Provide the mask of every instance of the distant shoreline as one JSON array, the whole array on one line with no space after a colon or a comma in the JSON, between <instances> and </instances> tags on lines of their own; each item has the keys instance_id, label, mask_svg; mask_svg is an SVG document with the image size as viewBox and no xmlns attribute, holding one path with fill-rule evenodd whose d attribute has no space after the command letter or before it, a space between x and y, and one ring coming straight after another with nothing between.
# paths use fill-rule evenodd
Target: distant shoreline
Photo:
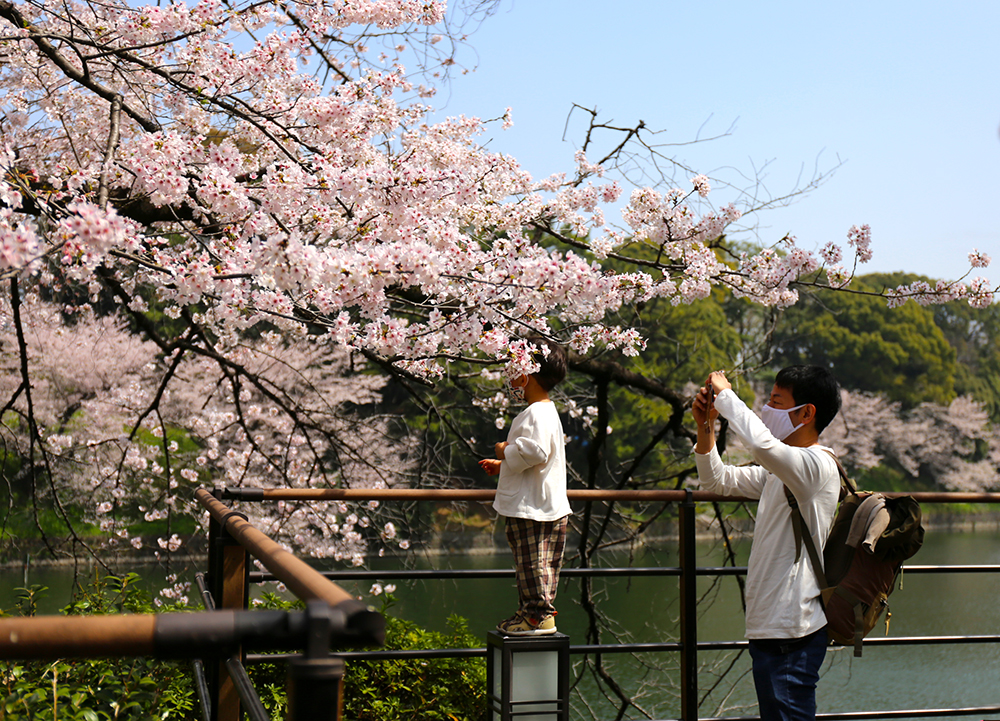
<instances>
[{"instance_id":1,"label":"distant shoreline","mask_svg":"<svg viewBox=\"0 0 1000 721\"><path fill-rule=\"evenodd\" d=\"M0 561L0 571L23 570L26 564L30 567L71 567L76 565L89 570L102 561L114 567L131 567L176 565L181 567L199 564L207 568L207 554L202 550L203 538L195 536L191 538L191 551L164 555L158 558L153 554L139 551L98 554L97 559L87 556L54 559L36 556L47 551L40 543L36 549L20 552L18 557ZM501 554L509 552L505 542L495 532L479 531L444 532L435 534L425 542L415 542L412 551L424 556L471 556ZM980 514L937 513L924 518L923 525L928 532L944 532L951 533L1000 531L1000 511ZM644 533L639 545L655 545L676 543L678 539L677 524L674 519L657 525ZM704 514L699 517L696 538L700 541L710 541L720 538L716 518ZM727 519L729 533L742 537L752 536L752 519ZM408 554L386 554L383 558L405 558ZM621 545L626 546L631 542L623 538ZM612 550L617 546L613 543L608 550Z\"/></svg>"}]
</instances>

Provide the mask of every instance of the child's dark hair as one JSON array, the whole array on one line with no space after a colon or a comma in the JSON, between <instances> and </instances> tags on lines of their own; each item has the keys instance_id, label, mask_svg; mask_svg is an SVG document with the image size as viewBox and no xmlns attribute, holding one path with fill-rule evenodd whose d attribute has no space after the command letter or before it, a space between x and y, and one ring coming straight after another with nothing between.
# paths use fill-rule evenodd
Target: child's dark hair
<instances>
[{"instance_id":1,"label":"child's dark hair","mask_svg":"<svg viewBox=\"0 0 1000 721\"><path fill-rule=\"evenodd\" d=\"M841 398L839 385L832 373L824 367L812 365L793 365L780 370L775 379L775 386L789 390L796 405L813 404L816 409L816 433L821 433L835 417L841 406Z\"/></svg>"},{"instance_id":2,"label":"child's dark hair","mask_svg":"<svg viewBox=\"0 0 1000 721\"><path fill-rule=\"evenodd\" d=\"M533 360L539 364L540 368L536 373L532 374L538 383L545 391L549 391L565 378L567 371L567 355L562 346L541 336L532 336L525 339L531 344L541 349L548 348L547 354L542 350L533 353Z\"/></svg>"}]
</instances>

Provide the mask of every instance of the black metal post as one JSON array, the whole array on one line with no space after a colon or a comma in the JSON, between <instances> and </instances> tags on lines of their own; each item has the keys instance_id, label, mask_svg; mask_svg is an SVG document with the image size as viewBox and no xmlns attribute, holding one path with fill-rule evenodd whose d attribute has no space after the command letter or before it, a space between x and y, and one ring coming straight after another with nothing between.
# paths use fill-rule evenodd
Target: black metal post
<instances>
[{"instance_id":1,"label":"black metal post","mask_svg":"<svg viewBox=\"0 0 1000 721\"><path fill-rule=\"evenodd\" d=\"M199 659L192 660L192 671L194 679L201 712L202 721L211 721L211 694L207 683L204 663Z\"/></svg>"},{"instance_id":2,"label":"black metal post","mask_svg":"<svg viewBox=\"0 0 1000 721\"><path fill-rule=\"evenodd\" d=\"M242 709L251 721L270 721L270 717L263 706L255 690L239 657L234 656L226 660L227 671L237 690L241 703Z\"/></svg>"},{"instance_id":3,"label":"black metal post","mask_svg":"<svg viewBox=\"0 0 1000 721\"><path fill-rule=\"evenodd\" d=\"M698 716L697 605L697 565L695 535L695 504L689 489L685 500L680 504L679 517L679 558L681 570L679 585L680 604L681 682L681 718L685 721L696 721Z\"/></svg>"},{"instance_id":4,"label":"black metal post","mask_svg":"<svg viewBox=\"0 0 1000 721\"><path fill-rule=\"evenodd\" d=\"M331 635L344 633L345 621L344 614L323 601L309 601L306 608L307 624L307 636L304 656L290 659L288 665L288 721L340 721L342 713L344 662L329 655Z\"/></svg>"}]
</instances>

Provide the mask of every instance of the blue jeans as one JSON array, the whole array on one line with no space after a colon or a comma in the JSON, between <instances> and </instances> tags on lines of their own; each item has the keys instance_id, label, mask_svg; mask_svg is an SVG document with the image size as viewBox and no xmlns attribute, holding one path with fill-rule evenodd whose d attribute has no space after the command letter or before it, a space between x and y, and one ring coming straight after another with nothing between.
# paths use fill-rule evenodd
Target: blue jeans
<instances>
[{"instance_id":1,"label":"blue jeans","mask_svg":"<svg viewBox=\"0 0 1000 721\"><path fill-rule=\"evenodd\" d=\"M799 639L750 640L750 649L753 674L760 712L762 721L795 721L816 719L816 686L828 643L826 628L819 631Z\"/></svg>"}]
</instances>

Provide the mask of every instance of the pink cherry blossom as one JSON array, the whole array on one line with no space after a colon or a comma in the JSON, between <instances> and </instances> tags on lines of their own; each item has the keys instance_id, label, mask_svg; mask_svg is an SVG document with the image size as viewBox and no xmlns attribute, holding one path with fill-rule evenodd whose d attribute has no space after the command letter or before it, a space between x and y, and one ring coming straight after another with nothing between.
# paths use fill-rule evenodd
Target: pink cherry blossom
<instances>
[{"instance_id":1,"label":"pink cherry blossom","mask_svg":"<svg viewBox=\"0 0 1000 721\"><path fill-rule=\"evenodd\" d=\"M848 256L813 239L760 238L736 251L749 201L729 202L704 174L685 169L679 181L634 188L623 160L646 141L638 134L616 159L582 148L545 178L535 178L495 140L517 111L500 103L492 120L460 114L441 118L427 102L462 65L463 36L450 34L446 4L437 0L375 0L287 5L239 0L144 5L122 1L61 4L15 0L0 5L0 41L6 49L0 71L0 277L12 291L3 298L3 402L24 415L22 381L38 378L36 420L49 438L34 447L21 427L2 426L20 451L45 453L58 472L54 492L86 504L86 516L120 541L123 522L160 521L191 511L178 489L206 478L229 485L342 486L404 483L411 464L406 443L386 445L385 438L406 438L390 418L345 412L375 402L385 376L344 376L365 365L419 384L449 379L455 358L483 364L489 373L531 373L530 335L556 336L581 355L615 350L628 358L643 351L646 341L628 322L630 307L660 298L676 304L694 302L720 287L765 306L789 307L803 285L849 290L852 269L873 255L870 228L856 225L848 231ZM257 520L314 551L358 563L371 537L333 504L263 510ZM988 280L916 285L885 291L887 302L962 300L981 307L994 299ZM31 337L21 348L8 322L16 306ZM198 450L170 446L172 432L184 434ZM627 182L632 189L620 214L615 208ZM969 264L985 268L986 256L973 254ZM66 469L86 466L83 481ZM20 378L25 359L32 377Z\"/></svg>"},{"instance_id":2,"label":"pink cherry blossom","mask_svg":"<svg viewBox=\"0 0 1000 721\"><path fill-rule=\"evenodd\" d=\"M989 266L991 262L990 256L977 250L973 250L969 255L969 263L972 268L984 268Z\"/></svg>"},{"instance_id":3,"label":"pink cherry blossom","mask_svg":"<svg viewBox=\"0 0 1000 721\"><path fill-rule=\"evenodd\" d=\"M869 225L865 224L860 227L856 225L852 226L848 233L848 243L855 248L858 260L862 263L866 263L872 258L871 243L871 234Z\"/></svg>"},{"instance_id":4,"label":"pink cherry blossom","mask_svg":"<svg viewBox=\"0 0 1000 721\"><path fill-rule=\"evenodd\" d=\"M708 196L711 190L711 186L709 180L706 175L699 174L692 178L691 181L698 195L704 198Z\"/></svg>"}]
</instances>

